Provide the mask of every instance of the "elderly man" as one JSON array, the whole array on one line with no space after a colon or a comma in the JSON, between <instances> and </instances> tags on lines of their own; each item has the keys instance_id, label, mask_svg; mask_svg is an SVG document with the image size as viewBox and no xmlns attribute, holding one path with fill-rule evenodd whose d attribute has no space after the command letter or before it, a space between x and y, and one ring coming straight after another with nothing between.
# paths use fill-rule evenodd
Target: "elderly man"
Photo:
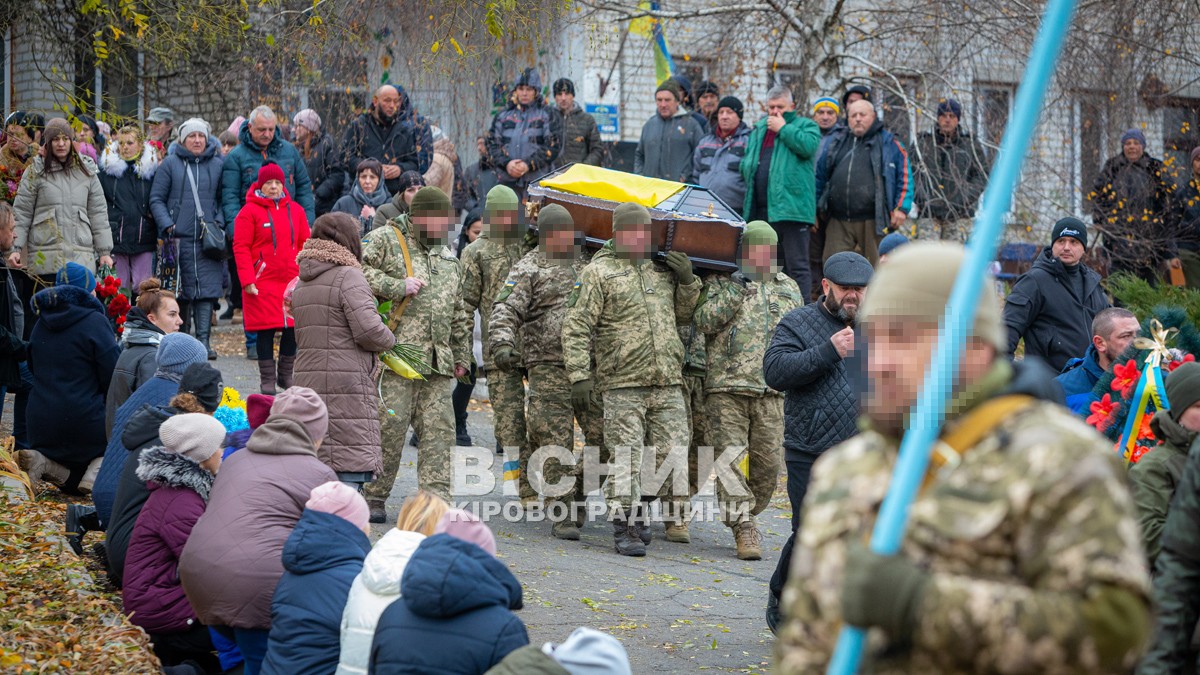
<instances>
[{"instance_id":1,"label":"elderly man","mask_svg":"<svg viewBox=\"0 0 1200 675\"><path fill-rule=\"evenodd\" d=\"M780 85L767 92L767 116L756 123L746 146L746 155L739 166L747 189L742 208L746 221L765 220L777 231L779 265L803 289L810 288L809 247L809 229L816 221L816 190L813 179L813 164L821 136L816 123L796 112L791 89Z\"/></svg>"},{"instance_id":2,"label":"elderly man","mask_svg":"<svg viewBox=\"0 0 1200 675\"><path fill-rule=\"evenodd\" d=\"M869 630L863 669L875 673L1130 672L1150 627L1149 577L1123 467L1108 441L1045 396L1048 373L1039 364L1013 364L1004 356L1005 334L990 274L975 278L981 294L954 381L953 396L939 439L932 461L919 494L911 506L907 534L897 555L878 555L865 546L892 481L900 440L911 425L928 422L910 420L937 342L939 325L966 251L954 243L916 242L896 251L876 275L860 312L867 341L869 389L863 403L862 433L827 452L815 465L784 601L786 621L776 642L775 673L822 673L830 661L840 628L848 624Z\"/></svg>"},{"instance_id":3,"label":"elderly man","mask_svg":"<svg viewBox=\"0 0 1200 675\"><path fill-rule=\"evenodd\" d=\"M690 182L694 170L693 163L694 151L705 133L700 125L681 105L683 95L678 83L669 79L660 84L655 93L656 114L643 125L635 154L633 172L641 175L679 182Z\"/></svg>"},{"instance_id":4,"label":"elderly man","mask_svg":"<svg viewBox=\"0 0 1200 675\"><path fill-rule=\"evenodd\" d=\"M177 136L174 123L174 112L168 107L156 107L151 110L146 117L147 129L147 140L158 145L164 151Z\"/></svg>"},{"instance_id":5,"label":"elderly man","mask_svg":"<svg viewBox=\"0 0 1200 675\"><path fill-rule=\"evenodd\" d=\"M981 147L960 124L963 106L954 98L946 98L939 102L937 109L937 122L932 132L922 133L917 140L918 160L918 176L916 200L920 217L917 224L918 239L933 240L950 240L964 243L969 235L976 206L986 186L990 164Z\"/></svg>"},{"instance_id":6,"label":"elderly man","mask_svg":"<svg viewBox=\"0 0 1200 675\"><path fill-rule=\"evenodd\" d=\"M825 259L836 253L851 250L859 252L873 264L878 263L878 244L887 232L899 229L905 222L913 201L911 166L904 145L877 119L874 107L868 100L861 99L848 104L848 128L837 130L816 165L816 186L819 212L828 218L824 251Z\"/></svg>"},{"instance_id":7,"label":"elderly man","mask_svg":"<svg viewBox=\"0 0 1200 675\"><path fill-rule=\"evenodd\" d=\"M511 187L522 203L527 185L547 173L560 153L562 137L562 118L547 106L541 94L541 78L536 68L526 68L515 82L509 104L494 116L486 142L489 158L499 184Z\"/></svg>"},{"instance_id":8,"label":"elderly man","mask_svg":"<svg viewBox=\"0 0 1200 675\"><path fill-rule=\"evenodd\" d=\"M1130 272L1154 285L1160 281L1164 262L1175 268L1180 267L1175 238L1179 214L1175 199L1175 184L1162 161L1146 154L1146 138L1139 129L1133 128L1126 131L1121 137L1122 153L1108 160L1096 180L1093 199L1093 225L1104 234L1104 248L1109 255L1111 272Z\"/></svg>"},{"instance_id":9,"label":"elderly man","mask_svg":"<svg viewBox=\"0 0 1200 675\"><path fill-rule=\"evenodd\" d=\"M762 361L766 386L785 393L785 432L784 443L788 495L792 510L792 535L785 544L771 582L767 611L768 624L774 632L779 618L779 600L791 566L791 555L813 464L823 452L854 434L858 400L852 387L847 359L854 355L858 309L873 272L871 264L863 257L853 252L841 252L825 262L822 284L824 294L816 302L792 311L780 320Z\"/></svg>"},{"instance_id":10,"label":"elderly man","mask_svg":"<svg viewBox=\"0 0 1200 675\"><path fill-rule=\"evenodd\" d=\"M1071 216L1059 220L1053 228L1051 242L1034 262L1032 268L1018 279L1006 299L1003 318L1008 330L1007 353L1014 354L1020 340L1024 338L1024 355L1042 358L1057 372L1061 371L1069 359L1085 352L1091 340L1090 327L1097 313L1110 305L1097 273L1081 262L1087 245L1087 228L1081 221Z\"/></svg>"},{"instance_id":11,"label":"elderly man","mask_svg":"<svg viewBox=\"0 0 1200 675\"><path fill-rule=\"evenodd\" d=\"M1090 413L1090 403L1096 399L1092 393L1100 378L1112 368L1114 362L1137 337L1140 329L1139 323L1134 313L1122 308L1110 307L1097 313L1091 324L1092 339L1083 357L1070 359L1056 380L1063 390L1067 407L1077 414L1086 418Z\"/></svg>"},{"instance_id":12,"label":"elderly man","mask_svg":"<svg viewBox=\"0 0 1200 675\"><path fill-rule=\"evenodd\" d=\"M418 116L405 90L400 85L384 84L375 91L370 107L350 123L342 137L343 167L356 167L364 159L375 159L383 165L383 180L390 194L401 192L400 175L410 170L423 174L428 171L433 160L433 140L431 126Z\"/></svg>"},{"instance_id":13,"label":"elderly man","mask_svg":"<svg viewBox=\"0 0 1200 675\"><path fill-rule=\"evenodd\" d=\"M695 86L693 94L696 105L696 111L705 117L710 131L716 128L719 105L721 98L720 89L714 82L703 80Z\"/></svg>"},{"instance_id":14,"label":"elderly man","mask_svg":"<svg viewBox=\"0 0 1200 675\"><path fill-rule=\"evenodd\" d=\"M259 169L264 163L272 162L280 166L285 176L284 186L291 198L305 210L310 224L315 220L315 206L313 190L305 162L296 147L284 141L279 131L275 114L268 106L260 106L252 110L248 118L241 126L239 133L239 145L225 156L222 171L221 206L226 223L233 223L238 213L245 203L246 195L250 187L257 179Z\"/></svg>"},{"instance_id":15,"label":"elderly man","mask_svg":"<svg viewBox=\"0 0 1200 675\"><path fill-rule=\"evenodd\" d=\"M702 139L696 149L693 161L695 169L695 182L711 190L730 208L739 211L744 202L746 184L740 171L740 164L745 154L751 130L742 120L744 110L742 102L732 95L722 99L716 113L716 124L712 127L713 131Z\"/></svg>"}]
</instances>

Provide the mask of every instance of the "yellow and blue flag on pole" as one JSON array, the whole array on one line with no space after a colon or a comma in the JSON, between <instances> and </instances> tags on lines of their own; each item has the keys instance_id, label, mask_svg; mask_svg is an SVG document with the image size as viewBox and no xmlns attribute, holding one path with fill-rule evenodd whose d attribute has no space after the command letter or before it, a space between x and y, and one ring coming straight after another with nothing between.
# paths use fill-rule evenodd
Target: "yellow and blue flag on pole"
<instances>
[{"instance_id":1,"label":"yellow and blue flag on pole","mask_svg":"<svg viewBox=\"0 0 1200 675\"><path fill-rule=\"evenodd\" d=\"M657 17L645 16L631 21L630 32L650 39L654 56L655 66L656 83L661 84L675 73L675 67L664 32L662 23ZM647 11L658 11L659 3L647 0L639 3L639 9Z\"/></svg>"}]
</instances>

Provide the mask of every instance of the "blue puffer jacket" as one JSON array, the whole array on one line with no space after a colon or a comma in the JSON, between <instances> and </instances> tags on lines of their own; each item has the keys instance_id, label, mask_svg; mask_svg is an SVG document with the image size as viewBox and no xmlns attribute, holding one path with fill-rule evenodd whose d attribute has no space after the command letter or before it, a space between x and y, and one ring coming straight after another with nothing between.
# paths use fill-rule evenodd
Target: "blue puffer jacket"
<instances>
[{"instance_id":1,"label":"blue puffer jacket","mask_svg":"<svg viewBox=\"0 0 1200 675\"><path fill-rule=\"evenodd\" d=\"M561 149L562 127L561 116L553 112L539 95L531 105L523 107L513 102L495 115L486 141L488 158L495 168L495 173L500 183L519 189L538 179L548 172ZM524 160L529 166L529 171L519 179L513 179L507 172L507 164L513 160Z\"/></svg>"},{"instance_id":2,"label":"blue puffer jacket","mask_svg":"<svg viewBox=\"0 0 1200 675\"><path fill-rule=\"evenodd\" d=\"M1095 400L1093 391L1098 381L1105 373L1098 363L1098 357L1094 345L1090 345L1083 357L1069 360L1060 375L1055 378L1056 382L1062 387L1067 407L1076 414L1086 417L1090 414L1090 403Z\"/></svg>"},{"instance_id":3,"label":"blue puffer jacket","mask_svg":"<svg viewBox=\"0 0 1200 675\"><path fill-rule=\"evenodd\" d=\"M735 212L740 212L744 204L747 187L740 170L740 165L747 150L747 142L751 134L751 129L744 123L740 123L731 135L723 139L712 133L705 136L696 148L693 159L694 182L711 190Z\"/></svg>"},{"instance_id":4,"label":"blue puffer jacket","mask_svg":"<svg viewBox=\"0 0 1200 675\"><path fill-rule=\"evenodd\" d=\"M369 673L383 675L438 673L444 675L481 675L497 664L508 654L529 642L524 624L510 611L522 608L522 590L518 581L505 565L476 545L445 534L438 534L424 540L408 563L401 581L401 599L391 604L380 618L372 645Z\"/></svg>"},{"instance_id":5,"label":"blue puffer jacket","mask_svg":"<svg viewBox=\"0 0 1200 675\"><path fill-rule=\"evenodd\" d=\"M313 191L306 165L298 150L283 139L277 126L274 137L265 149L255 144L249 133L249 120L242 124L239 134L239 144L224 158L221 183L221 206L224 216L224 222L231 227L242 207L251 185L257 181L259 169L268 161L280 165L285 177L285 188L290 198L304 209L311 224L315 219L315 204Z\"/></svg>"},{"instance_id":6,"label":"blue puffer jacket","mask_svg":"<svg viewBox=\"0 0 1200 675\"><path fill-rule=\"evenodd\" d=\"M275 590L272 603L268 651L261 668L262 675L331 674L337 669L340 655L340 629L342 616L352 582L362 569L363 561L372 546L367 536L347 520L329 513L305 509L282 551L282 560L285 571Z\"/></svg>"}]
</instances>

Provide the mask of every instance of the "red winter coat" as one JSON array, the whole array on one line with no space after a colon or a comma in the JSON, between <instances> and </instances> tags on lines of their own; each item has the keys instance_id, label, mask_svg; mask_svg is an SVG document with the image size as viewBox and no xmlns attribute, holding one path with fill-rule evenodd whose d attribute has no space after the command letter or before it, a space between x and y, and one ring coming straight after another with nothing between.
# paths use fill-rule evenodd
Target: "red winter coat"
<instances>
[{"instance_id":1,"label":"red winter coat","mask_svg":"<svg viewBox=\"0 0 1200 675\"><path fill-rule=\"evenodd\" d=\"M235 219L234 228L233 255L242 287L254 283L259 295L253 296L243 293L244 330L252 331L293 327L293 321L285 314L283 300L285 288L298 274L297 255L311 234L305 211L301 206L293 202L286 192L277 203L259 194L256 182L247 193L246 203Z\"/></svg>"}]
</instances>

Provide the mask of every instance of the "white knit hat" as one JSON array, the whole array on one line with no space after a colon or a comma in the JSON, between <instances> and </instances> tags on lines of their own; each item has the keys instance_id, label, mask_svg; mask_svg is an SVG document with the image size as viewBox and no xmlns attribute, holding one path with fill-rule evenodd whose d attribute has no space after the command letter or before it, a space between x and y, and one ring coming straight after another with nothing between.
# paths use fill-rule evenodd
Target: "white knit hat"
<instances>
[{"instance_id":1,"label":"white knit hat","mask_svg":"<svg viewBox=\"0 0 1200 675\"><path fill-rule=\"evenodd\" d=\"M186 139L190 134L198 132L204 133L206 137L211 135L211 125L201 118L195 117L187 120L178 127L178 136L181 141Z\"/></svg>"},{"instance_id":2,"label":"white knit hat","mask_svg":"<svg viewBox=\"0 0 1200 675\"><path fill-rule=\"evenodd\" d=\"M205 461L215 454L221 452L226 433L223 425L212 416L199 413L176 414L161 424L159 434L166 452L181 455L197 463Z\"/></svg>"}]
</instances>

